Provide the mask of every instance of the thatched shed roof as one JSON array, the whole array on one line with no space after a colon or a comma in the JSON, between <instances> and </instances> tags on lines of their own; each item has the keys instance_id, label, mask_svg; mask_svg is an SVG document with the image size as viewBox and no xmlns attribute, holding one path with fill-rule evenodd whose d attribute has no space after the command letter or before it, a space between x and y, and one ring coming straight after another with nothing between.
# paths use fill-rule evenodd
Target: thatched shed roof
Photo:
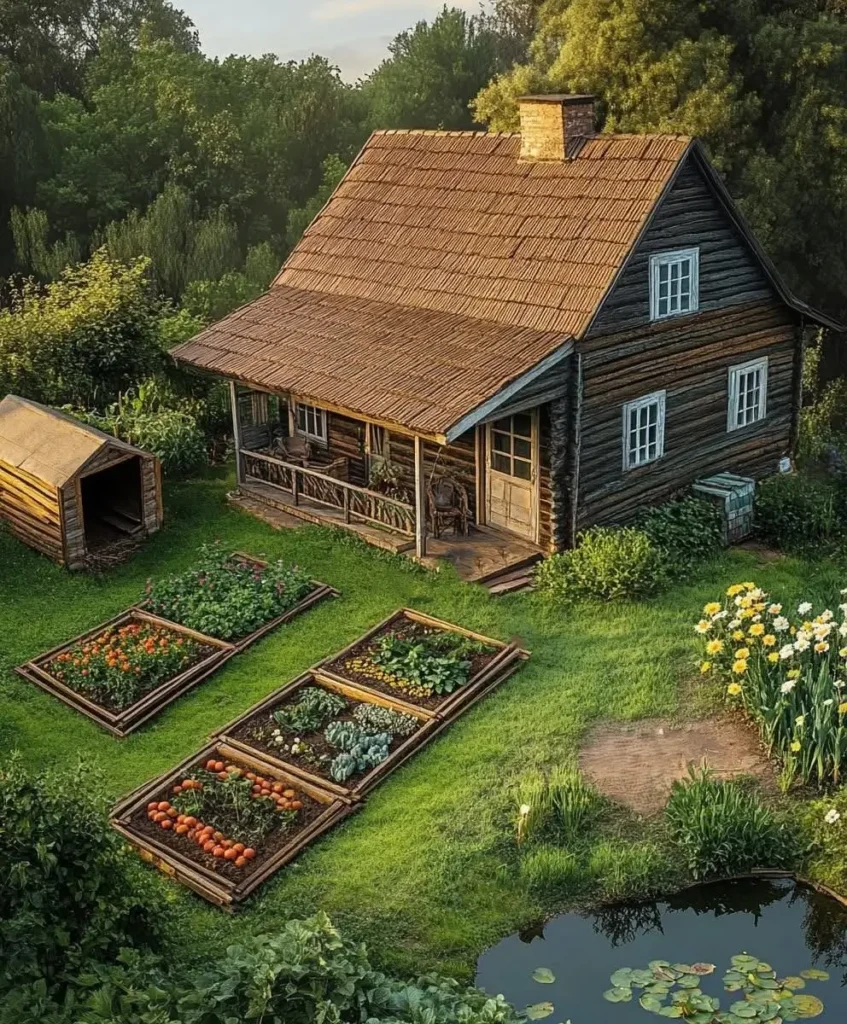
<instances>
[{"instance_id":1,"label":"thatched shed roof","mask_svg":"<svg viewBox=\"0 0 847 1024\"><path fill-rule=\"evenodd\" d=\"M79 422L65 413L13 395L7 395L0 403L0 463L4 463L58 488L63 487L106 447L132 454L144 454L137 449L97 429Z\"/></svg>"}]
</instances>

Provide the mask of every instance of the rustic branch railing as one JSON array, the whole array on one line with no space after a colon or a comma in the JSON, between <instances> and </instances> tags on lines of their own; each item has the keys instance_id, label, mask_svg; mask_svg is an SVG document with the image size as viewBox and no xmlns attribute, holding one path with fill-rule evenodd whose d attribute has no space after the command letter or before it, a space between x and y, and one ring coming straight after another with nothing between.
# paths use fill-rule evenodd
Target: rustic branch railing
<instances>
[{"instance_id":1,"label":"rustic branch railing","mask_svg":"<svg viewBox=\"0 0 847 1024\"><path fill-rule=\"evenodd\" d=\"M241 448L245 476L257 478L288 491L295 506L302 499L342 511L346 522L362 520L380 525L407 536L415 536L415 511L412 505L336 478L310 468L306 468L256 451ZM257 471L256 461L264 471Z\"/></svg>"}]
</instances>

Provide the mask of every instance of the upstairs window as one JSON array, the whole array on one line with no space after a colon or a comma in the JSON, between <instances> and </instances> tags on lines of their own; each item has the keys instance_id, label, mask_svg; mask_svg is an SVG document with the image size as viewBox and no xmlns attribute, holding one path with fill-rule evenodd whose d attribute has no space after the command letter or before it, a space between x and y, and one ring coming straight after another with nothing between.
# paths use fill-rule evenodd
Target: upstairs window
<instances>
[{"instance_id":1,"label":"upstairs window","mask_svg":"<svg viewBox=\"0 0 847 1024\"><path fill-rule=\"evenodd\" d=\"M657 320L694 312L699 308L699 249L694 248L665 253L652 256L650 262L650 294L651 320Z\"/></svg>"},{"instance_id":2,"label":"upstairs window","mask_svg":"<svg viewBox=\"0 0 847 1024\"><path fill-rule=\"evenodd\" d=\"M665 406L666 391L659 391L626 404L623 410L623 463L626 471L660 459L664 453Z\"/></svg>"},{"instance_id":3,"label":"upstairs window","mask_svg":"<svg viewBox=\"0 0 847 1024\"><path fill-rule=\"evenodd\" d=\"M326 414L325 410L309 405L298 402L296 406L296 426L298 434L323 446L328 443Z\"/></svg>"},{"instance_id":4,"label":"upstairs window","mask_svg":"<svg viewBox=\"0 0 847 1024\"><path fill-rule=\"evenodd\" d=\"M738 430L764 419L767 413L768 358L764 358L733 367L729 370L728 431Z\"/></svg>"}]
</instances>

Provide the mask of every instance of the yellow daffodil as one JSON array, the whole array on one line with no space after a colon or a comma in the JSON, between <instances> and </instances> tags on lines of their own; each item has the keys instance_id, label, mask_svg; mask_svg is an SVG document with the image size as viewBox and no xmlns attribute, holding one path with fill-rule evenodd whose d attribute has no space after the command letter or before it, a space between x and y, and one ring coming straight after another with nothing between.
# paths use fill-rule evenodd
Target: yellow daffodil
<instances>
[{"instance_id":1,"label":"yellow daffodil","mask_svg":"<svg viewBox=\"0 0 847 1024\"><path fill-rule=\"evenodd\" d=\"M707 661L703 661L700 666L700 673L704 674L708 673L712 667L711 663Z\"/></svg>"},{"instance_id":2,"label":"yellow daffodil","mask_svg":"<svg viewBox=\"0 0 847 1024\"><path fill-rule=\"evenodd\" d=\"M710 623L705 620L701 619L694 628L697 633L702 635L710 631Z\"/></svg>"},{"instance_id":3,"label":"yellow daffodil","mask_svg":"<svg viewBox=\"0 0 847 1024\"><path fill-rule=\"evenodd\" d=\"M747 669L747 661L744 659L737 659L733 664L732 669L733 673L740 675L745 673Z\"/></svg>"},{"instance_id":4,"label":"yellow daffodil","mask_svg":"<svg viewBox=\"0 0 847 1024\"><path fill-rule=\"evenodd\" d=\"M727 690L727 694L731 696L736 696L742 692L742 688L740 684L733 682L728 685Z\"/></svg>"},{"instance_id":5,"label":"yellow daffodil","mask_svg":"<svg viewBox=\"0 0 847 1024\"><path fill-rule=\"evenodd\" d=\"M729 587L726 593L730 597L734 597L742 592L744 588L744 584L734 584Z\"/></svg>"},{"instance_id":6,"label":"yellow daffodil","mask_svg":"<svg viewBox=\"0 0 847 1024\"><path fill-rule=\"evenodd\" d=\"M776 637L772 634L767 634L762 637L762 644L766 647L772 647L776 645Z\"/></svg>"},{"instance_id":7,"label":"yellow daffodil","mask_svg":"<svg viewBox=\"0 0 847 1024\"><path fill-rule=\"evenodd\" d=\"M720 653L722 650L724 645L722 640L716 638L710 641L706 645L706 654L713 655Z\"/></svg>"},{"instance_id":8,"label":"yellow daffodil","mask_svg":"<svg viewBox=\"0 0 847 1024\"><path fill-rule=\"evenodd\" d=\"M752 582L746 582L741 585L746 590L756 590L756 584Z\"/></svg>"},{"instance_id":9,"label":"yellow daffodil","mask_svg":"<svg viewBox=\"0 0 847 1024\"><path fill-rule=\"evenodd\" d=\"M816 653L825 653L829 651L829 645L826 641L821 641L815 644L814 649Z\"/></svg>"},{"instance_id":10,"label":"yellow daffodil","mask_svg":"<svg viewBox=\"0 0 847 1024\"><path fill-rule=\"evenodd\" d=\"M839 650L839 656L843 658L847 659L847 647L845 647Z\"/></svg>"},{"instance_id":11,"label":"yellow daffodil","mask_svg":"<svg viewBox=\"0 0 847 1024\"><path fill-rule=\"evenodd\" d=\"M773 664L778 663L780 657L778 652L773 652L768 655L768 661Z\"/></svg>"},{"instance_id":12,"label":"yellow daffodil","mask_svg":"<svg viewBox=\"0 0 847 1024\"><path fill-rule=\"evenodd\" d=\"M704 606L703 613L708 616L712 616L716 614L721 611L721 604L718 602L710 602Z\"/></svg>"},{"instance_id":13,"label":"yellow daffodil","mask_svg":"<svg viewBox=\"0 0 847 1024\"><path fill-rule=\"evenodd\" d=\"M795 753L801 751L801 744L799 740L794 740L790 746L791 751Z\"/></svg>"},{"instance_id":14,"label":"yellow daffodil","mask_svg":"<svg viewBox=\"0 0 847 1024\"><path fill-rule=\"evenodd\" d=\"M787 672L787 677L791 679L795 679L799 678L800 674L800 669L792 669Z\"/></svg>"},{"instance_id":15,"label":"yellow daffodil","mask_svg":"<svg viewBox=\"0 0 847 1024\"><path fill-rule=\"evenodd\" d=\"M735 652L735 657L740 660L746 660L750 657L750 652L748 648L744 647L742 648L738 648Z\"/></svg>"},{"instance_id":16,"label":"yellow daffodil","mask_svg":"<svg viewBox=\"0 0 847 1024\"><path fill-rule=\"evenodd\" d=\"M754 623L749 630L749 635L752 637L758 637L762 636L765 632L765 626L761 623Z\"/></svg>"},{"instance_id":17,"label":"yellow daffodil","mask_svg":"<svg viewBox=\"0 0 847 1024\"><path fill-rule=\"evenodd\" d=\"M732 634L732 639L737 642L744 640L745 636L744 632L741 630L735 630Z\"/></svg>"}]
</instances>

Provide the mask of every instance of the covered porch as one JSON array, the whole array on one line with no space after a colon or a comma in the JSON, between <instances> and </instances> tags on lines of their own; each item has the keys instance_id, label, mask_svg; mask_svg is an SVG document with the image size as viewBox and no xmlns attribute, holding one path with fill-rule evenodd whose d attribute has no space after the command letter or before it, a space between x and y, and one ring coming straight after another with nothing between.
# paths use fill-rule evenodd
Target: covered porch
<instances>
[{"instance_id":1,"label":"covered porch","mask_svg":"<svg viewBox=\"0 0 847 1024\"><path fill-rule=\"evenodd\" d=\"M446 559L466 581L486 582L538 561L550 547L550 507L548 446L545 435L549 420L546 410L538 409L474 426L447 445L392 424L374 422L340 409L320 406L292 394L263 391L231 381L240 504L277 525L288 526L304 521L347 530L370 544L432 565Z\"/></svg>"}]
</instances>

